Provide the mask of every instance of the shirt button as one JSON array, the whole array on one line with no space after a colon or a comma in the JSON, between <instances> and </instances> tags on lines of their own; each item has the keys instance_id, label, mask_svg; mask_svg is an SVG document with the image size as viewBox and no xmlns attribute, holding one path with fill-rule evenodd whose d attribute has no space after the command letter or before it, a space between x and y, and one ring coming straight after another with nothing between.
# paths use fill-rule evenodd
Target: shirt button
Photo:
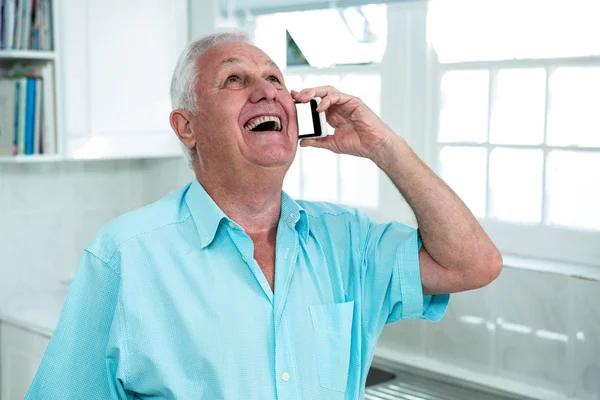
<instances>
[{"instance_id":1,"label":"shirt button","mask_svg":"<svg viewBox=\"0 0 600 400\"><path fill-rule=\"evenodd\" d=\"M247 263L247 258L246 260L245 256L242 256L242 260L246 263Z\"/></svg>"},{"instance_id":2,"label":"shirt button","mask_svg":"<svg viewBox=\"0 0 600 400\"><path fill-rule=\"evenodd\" d=\"M290 375L286 372L282 374L282 380L286 382L289 381L290 377Z\"/></svg>"},{"instance_id":3,"label":"shirt button","mask_svg":"<svg viewBox=\"0 0 600 400\"><path fill-rule=\"evenodd\" d=\"M295 218L295 214L293 212L292 214L291 212L290 217Z\"/></svg>"},{"instance_id":4,"label":"shirt button","mask_svg":"<svg viewBox=\"0 0 600 400\"><path fill-rule=\"evenodd\" d=\"M234 223L230 221L229 223L229 227L232 229L236 228L235 227Z\"/></svg>"}]
</instances>

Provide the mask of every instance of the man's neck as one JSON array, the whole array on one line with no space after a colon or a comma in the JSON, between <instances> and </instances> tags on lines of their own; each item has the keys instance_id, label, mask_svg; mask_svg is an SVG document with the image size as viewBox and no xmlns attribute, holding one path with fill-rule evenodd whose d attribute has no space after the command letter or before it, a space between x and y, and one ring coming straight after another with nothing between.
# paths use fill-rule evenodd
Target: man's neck
<instances>
[{"instance_id":1,"label":"man's neck","mask_svg":"<svg viewBox=\"0 0 600 400\"><path fill-rule=\"evenodd\" d=\"M234 180L217 177L209 177L196 173L199 181L206 191L225 214L240 225L248 234L275 240L274 239L281 212L281 201L282 181L278 179L269 179L263 176L258 179L252 179L247 176L240 180Z\"/></svg>"}]
</instances>

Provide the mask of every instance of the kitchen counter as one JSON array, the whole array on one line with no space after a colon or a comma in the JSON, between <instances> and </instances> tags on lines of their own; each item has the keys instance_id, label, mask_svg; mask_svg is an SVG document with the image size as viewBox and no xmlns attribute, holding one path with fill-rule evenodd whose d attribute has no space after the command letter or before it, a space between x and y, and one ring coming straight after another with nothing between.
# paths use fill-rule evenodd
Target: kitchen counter
<instances>
[{"instance_id":1,"label":"kitchen counter","mask_svg":"<svg viewBox=\"0 0 600 400\"><path fill-rule=\"evenodd\" d=\"M0 301L0 321L8 323L47 337L51 336L55 329L59 318L62 307L66 298L68 287L58 282L54 287L43 290L45 291L25 290L18 293L14 293L10 296L4 296Z\"/></svg>"},{"instance_id":2,"label":"kitchen counter","mask_svg":"<svg viewBox=\"0 0 600 400\"><path fill-rule=\"evenodd\" d=\"M416 399L441 400L457 399L464 400L533 400L532 398L516 395L503 391L463 381L427 371L419 371L411 367L375 356L367 378L365 400L393 400Z\"/></svg>"}]
</instances>

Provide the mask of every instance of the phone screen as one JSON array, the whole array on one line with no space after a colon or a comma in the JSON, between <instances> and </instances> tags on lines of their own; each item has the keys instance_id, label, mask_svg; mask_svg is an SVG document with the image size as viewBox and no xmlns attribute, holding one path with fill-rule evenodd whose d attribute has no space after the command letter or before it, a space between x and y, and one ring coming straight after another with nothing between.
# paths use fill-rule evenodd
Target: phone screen
<instances>
[{"instance_id":1,"label":"phone screen","mask_svg":"<svg viewBox=\"0 0 600 400\"><path fill-rule=\"evenodd\" d=\"M296 103L297 114L298 120L298 127L299 137L303 137L320 136L321 132L320 124L318 118L318 114L316 111L317 105L316 101L312 100L307 103Z\"/></svg>"}]
</instances>

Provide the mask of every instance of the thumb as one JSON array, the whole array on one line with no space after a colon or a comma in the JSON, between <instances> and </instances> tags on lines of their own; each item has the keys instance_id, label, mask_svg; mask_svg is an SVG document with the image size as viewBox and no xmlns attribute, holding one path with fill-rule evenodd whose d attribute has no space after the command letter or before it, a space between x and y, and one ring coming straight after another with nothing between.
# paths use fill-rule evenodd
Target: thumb
<instances>
[{"instance_id":1,"label":"thumb","mask_svg":"<svg viewBox=\"0 0 600 400\"><path fill-rule=\"evenodd\" d=\"M324 138L308 139L302 139L300 142L300 146L303 147L310 147L330 149L331 151L331 147L333 140L333 135L331 135Z\"/></svg>"}]
</instances>

